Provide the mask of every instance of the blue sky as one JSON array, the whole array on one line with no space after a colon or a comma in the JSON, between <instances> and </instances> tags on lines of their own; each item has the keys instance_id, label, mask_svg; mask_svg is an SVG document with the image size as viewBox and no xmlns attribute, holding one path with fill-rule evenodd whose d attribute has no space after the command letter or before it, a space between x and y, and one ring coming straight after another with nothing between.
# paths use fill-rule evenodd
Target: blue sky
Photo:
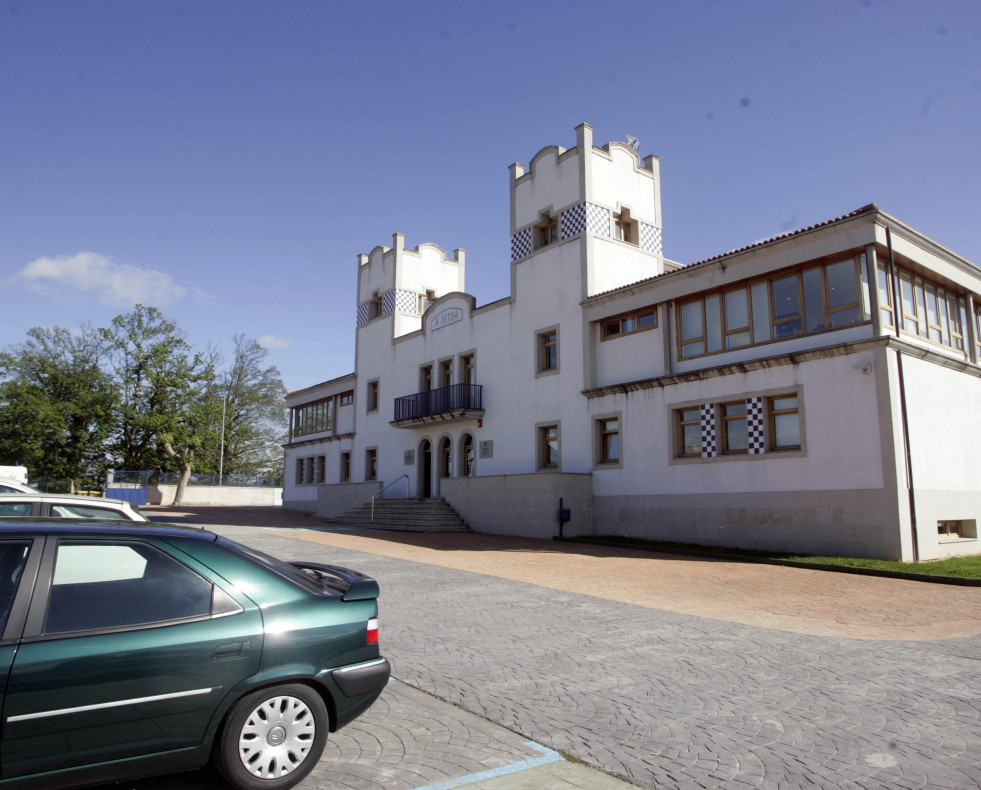
<instances>
[{"instance_id":1,"label":"blue sky","mask_svg":"<svg viewBox=\"0 0 981 790\"><path fill-rule=\"evenodd\" d=\"M508 164L528 161L545 145L574 146L576 124L591 123L597 144L637 136L641 155L661 156L665 255L684 264L853 211L870 201L976 263L981 262L981 2L860 0L633 2L336 2L305 0L72 0L0 0L0 346L21 342L30 326L104 326L138 300L158 307L183 328L191 344L229 346L236 332L263 340L290 390L353 371L357 257L403 232L409 248L425 242L467 250L467 289L482 304L504 297L509 289Z\"/></svg>"}]
</instances>

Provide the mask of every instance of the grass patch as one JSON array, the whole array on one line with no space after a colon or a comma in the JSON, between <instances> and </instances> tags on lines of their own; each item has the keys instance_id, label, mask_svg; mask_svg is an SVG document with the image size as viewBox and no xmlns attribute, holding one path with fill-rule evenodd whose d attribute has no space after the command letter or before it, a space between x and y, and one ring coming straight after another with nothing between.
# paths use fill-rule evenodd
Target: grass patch
<instances>
[{"instance_id":1,"label":"grass patch","mask_svg":"<svg viewBox=\"0 0 981 790\"><path fill-rule=\"evenodd\" d=\"M830 565L923 575L981 579L981 555L949 558L935 561L914 563L858 558L788 554L723 547L704 546L699 544L673 543L624 537L604 536L589 536L578 539L590 542L614 543L642 548L707 553L729 556L739 556L822 565Z\"/></svg>"}]
</instances>

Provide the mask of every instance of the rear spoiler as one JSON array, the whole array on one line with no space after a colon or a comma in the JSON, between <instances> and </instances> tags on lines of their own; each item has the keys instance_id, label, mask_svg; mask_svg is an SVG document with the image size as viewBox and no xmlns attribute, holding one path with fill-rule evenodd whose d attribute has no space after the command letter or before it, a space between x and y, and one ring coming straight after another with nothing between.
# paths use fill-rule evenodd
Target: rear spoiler
<instances>
[{"instance_id":1,"label":"rear spoiler","mask_svg":"<svg viewBox=\"0 0 981 790\"><path fill-rule=\"evenodd\" d=\"M342 600L347 601L376 599L379 595L379 587L376 581L370 577L357 571L338 566L302 561L288 563L301 570L313 572L326 585L342 593Z\"/></svg>"}]
</instances>

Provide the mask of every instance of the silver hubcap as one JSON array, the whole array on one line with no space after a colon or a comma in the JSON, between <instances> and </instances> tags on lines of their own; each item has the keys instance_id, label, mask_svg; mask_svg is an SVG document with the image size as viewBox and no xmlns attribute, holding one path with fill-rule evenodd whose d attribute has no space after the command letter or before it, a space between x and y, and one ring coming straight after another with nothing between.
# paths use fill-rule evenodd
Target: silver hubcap
<instances>
[{"instance_id":1,"label":"silver hubcap","mask_svg":"<svg viewBox=\"0 0 981 790\"><path fill-rule=\"evenodd\" d=\"M291 773L303 763L312 747L316 733L316 723L310 708L300 699L290 696L278 696L265 701L252 711L241 730L239 741L239 755L244 766L250 774L263 779L275 779Z\"/></svg>"}]
</instances>

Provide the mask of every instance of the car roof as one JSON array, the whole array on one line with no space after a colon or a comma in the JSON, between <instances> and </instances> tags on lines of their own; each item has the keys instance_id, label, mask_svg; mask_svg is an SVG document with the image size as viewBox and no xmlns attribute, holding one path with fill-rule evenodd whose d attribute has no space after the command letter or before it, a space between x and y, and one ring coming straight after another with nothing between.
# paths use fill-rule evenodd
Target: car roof
<instances>
[{"instance_id":1,"label":"car roof","mask_svg":"<svg viewBox=\"0 0 981 790\"><path fill-rule=\"evenodd\" d=\"M5 500L24 499L35 501L47 501L56 500L79 504L109 503L115 505L130 507L130 503L118 499L75 494L65 494L42 492L0 492L0 496Z\"/></svg>"},{"instance_id":2,"label":"car roof","mask_svg":"<svg viewBox=\"0 0 981 790\"><path fill-rule=\"evenodd\" d=\"M109 537L134 537L189 538L211 542L216 541L218 537L215 533L193 526L147 522L89 519L5 518L0 523L0 538L23 534L74 535L95 535Z\"/></svg>"},{"instance_id":3,"label":"car roof","mask_svg":"<svg viewBox=\"0 0 981 790\"><path fill-rule=\"evenodd\" d=\"M11 485L15 485L21 487L25 487L30 490L34 490L34 487L30 486L29 484L17 479L3 476L0 476L0 484Z\"/></svg>"}]
</instances>

